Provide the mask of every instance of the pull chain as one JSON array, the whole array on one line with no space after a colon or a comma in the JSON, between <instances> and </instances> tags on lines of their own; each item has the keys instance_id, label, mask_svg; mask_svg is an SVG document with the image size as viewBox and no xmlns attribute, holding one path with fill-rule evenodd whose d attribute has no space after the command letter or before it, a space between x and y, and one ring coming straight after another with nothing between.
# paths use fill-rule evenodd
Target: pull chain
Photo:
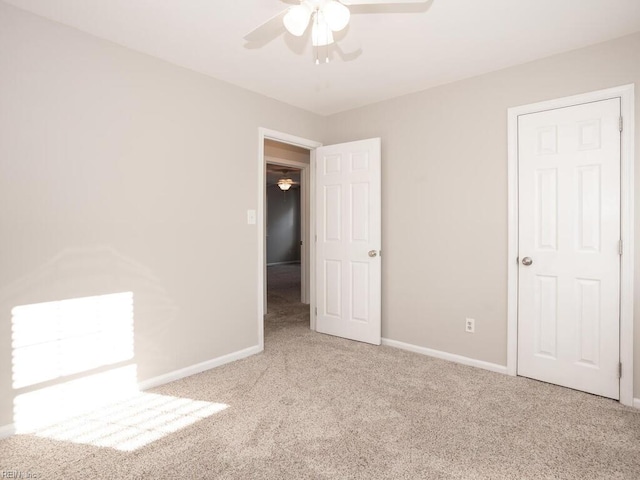
<instances>
[{"instance_id":1,"label":"pull chain","mask_svg":"<svg viewBox=\"0 0 640 480\"><path fill-rule=\"evenodd\" d=\"M319 47L317 44L315 47L315 54L316 58L315 61L316 65L319 65L320 61L319 60L319 54L318 49L319 51ZM319 10L316 10L314 20L316 24L316 30L317 32L319 28L318 11Z\"/></svg>"},{"instance_id":2,"label":"pull chain","mask_svg":"<svg viewBox=\"0 0 640 480\"><path fill-rule=\"evenodd\" d=\"M325 21L325 36L323 40L325 44L325 59L324 63L329 63L329 45L328 41L329 37L329 26ZM316 10L314 14L314 18L316 31L320 37L321 34L319 28L319 10ZM315 64L318 65L320 64L319 56L319 52L320 46L316 44L315 49ZM320 38L316 38L318 44L322 43Z\"/></svg>"},{"instance_id":3,"label":"pull chain","mask_svg":"<svg viewBox=\"0 0 640 480\"><path fill-rule=\"evenodd\" d=\"M325 50L325 63L329 63L329 55L328 57L329 51L329 26L327 22L325 20L325 43L326 41Z\"/></svg>"}]
</instances>

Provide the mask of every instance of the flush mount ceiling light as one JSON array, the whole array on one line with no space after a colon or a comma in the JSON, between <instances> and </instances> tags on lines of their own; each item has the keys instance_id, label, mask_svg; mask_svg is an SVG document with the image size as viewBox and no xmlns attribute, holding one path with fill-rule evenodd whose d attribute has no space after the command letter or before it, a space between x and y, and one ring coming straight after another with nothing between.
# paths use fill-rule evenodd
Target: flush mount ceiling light
<instances>
[{"instance_id":1,"label":"flush mount ceiling light","mask_svg":"<svg viewBox=\"0 0 640 480\"><path fill-rule=\"evenodd\" d=\"M285 191L289 190L294 183L292 179L290 178L282 178L278 180L277 184L279 188L283 191Z\"/></svg>"},{"instance_id":2,"label":"flush mount ceiling light","mask_svg":"<svg viewBox=\"0 0 640 480\"><path fill-rule=\"evenodd\" d=\"M427 0L305 0L280 0L286 3L297 3L297 4L281 12L271 19L245 36L247 40L254 38L254 34L274 20L281 21L288 32L297 37L303 36L308 29L309 25L312 24L311 38L312 44L316 49L316 63L319 63L318 56L318 47L327 47L335 42L333 33L341 31L348 25L351 15L348 6L361 5L394 5L427 3ZM328 53L324 61L328 62Z\"/></svg>"}]
</instances>

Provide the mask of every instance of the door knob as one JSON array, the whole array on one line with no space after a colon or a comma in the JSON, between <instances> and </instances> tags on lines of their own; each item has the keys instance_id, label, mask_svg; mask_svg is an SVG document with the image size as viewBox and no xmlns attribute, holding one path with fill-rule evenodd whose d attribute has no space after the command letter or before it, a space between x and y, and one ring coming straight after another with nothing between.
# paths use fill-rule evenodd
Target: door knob
<instances>
[{"instance_id":1,"label":"door knob","mask_svg":"<svg viewBox=\"0 0 640 480\"><path fill-rule=\"evenodd\" d=\"M522 264L526 266L530 266L533 262L533 260L529 257L524 257L522 260Z\"/></svg>"},{"instance_id":2,"label":"door knob","mask_svg":"<svg viewBox=\"0 0 640 480\"><path fill-rule=\"evenodd\" d=\"M375 250L370 250L368 253L369 257L376 257L377 255L377 251Z\"/></svg>"}]
</instances>

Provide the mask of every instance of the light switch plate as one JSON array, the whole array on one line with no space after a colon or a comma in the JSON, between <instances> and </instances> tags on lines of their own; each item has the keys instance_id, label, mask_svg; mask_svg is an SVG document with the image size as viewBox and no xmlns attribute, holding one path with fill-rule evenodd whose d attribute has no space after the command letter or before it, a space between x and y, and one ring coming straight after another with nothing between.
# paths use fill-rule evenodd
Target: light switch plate
<instances>
[{"instance_id":1,"label":"light switch plate","mask_svg":"<svg viewBox=\"0 0 640 480\"><path fill-rule=\"evenodd\" d=\"M255 225L256 223L256 211L251 209L247 210L247 224L251 225Z\"/></svg>"}]
</instances>

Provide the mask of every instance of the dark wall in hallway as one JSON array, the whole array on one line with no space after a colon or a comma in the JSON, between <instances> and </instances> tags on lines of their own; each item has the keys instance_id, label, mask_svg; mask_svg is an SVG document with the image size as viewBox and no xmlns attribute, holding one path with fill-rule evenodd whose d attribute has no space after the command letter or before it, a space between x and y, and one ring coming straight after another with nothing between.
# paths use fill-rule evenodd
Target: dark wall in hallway
<instances>
[{"instance_id":1,"label":"dark wall in hallway","mask_svg":"<svg viewBox=\"0 0 640 480\"><path fill-rule=\"evenodd\" d=\"M300 188L292 188L285 193L276 185L269 185L267 189L267 264L271 264L300 261Z\"/></svg>"}]
</instances>

